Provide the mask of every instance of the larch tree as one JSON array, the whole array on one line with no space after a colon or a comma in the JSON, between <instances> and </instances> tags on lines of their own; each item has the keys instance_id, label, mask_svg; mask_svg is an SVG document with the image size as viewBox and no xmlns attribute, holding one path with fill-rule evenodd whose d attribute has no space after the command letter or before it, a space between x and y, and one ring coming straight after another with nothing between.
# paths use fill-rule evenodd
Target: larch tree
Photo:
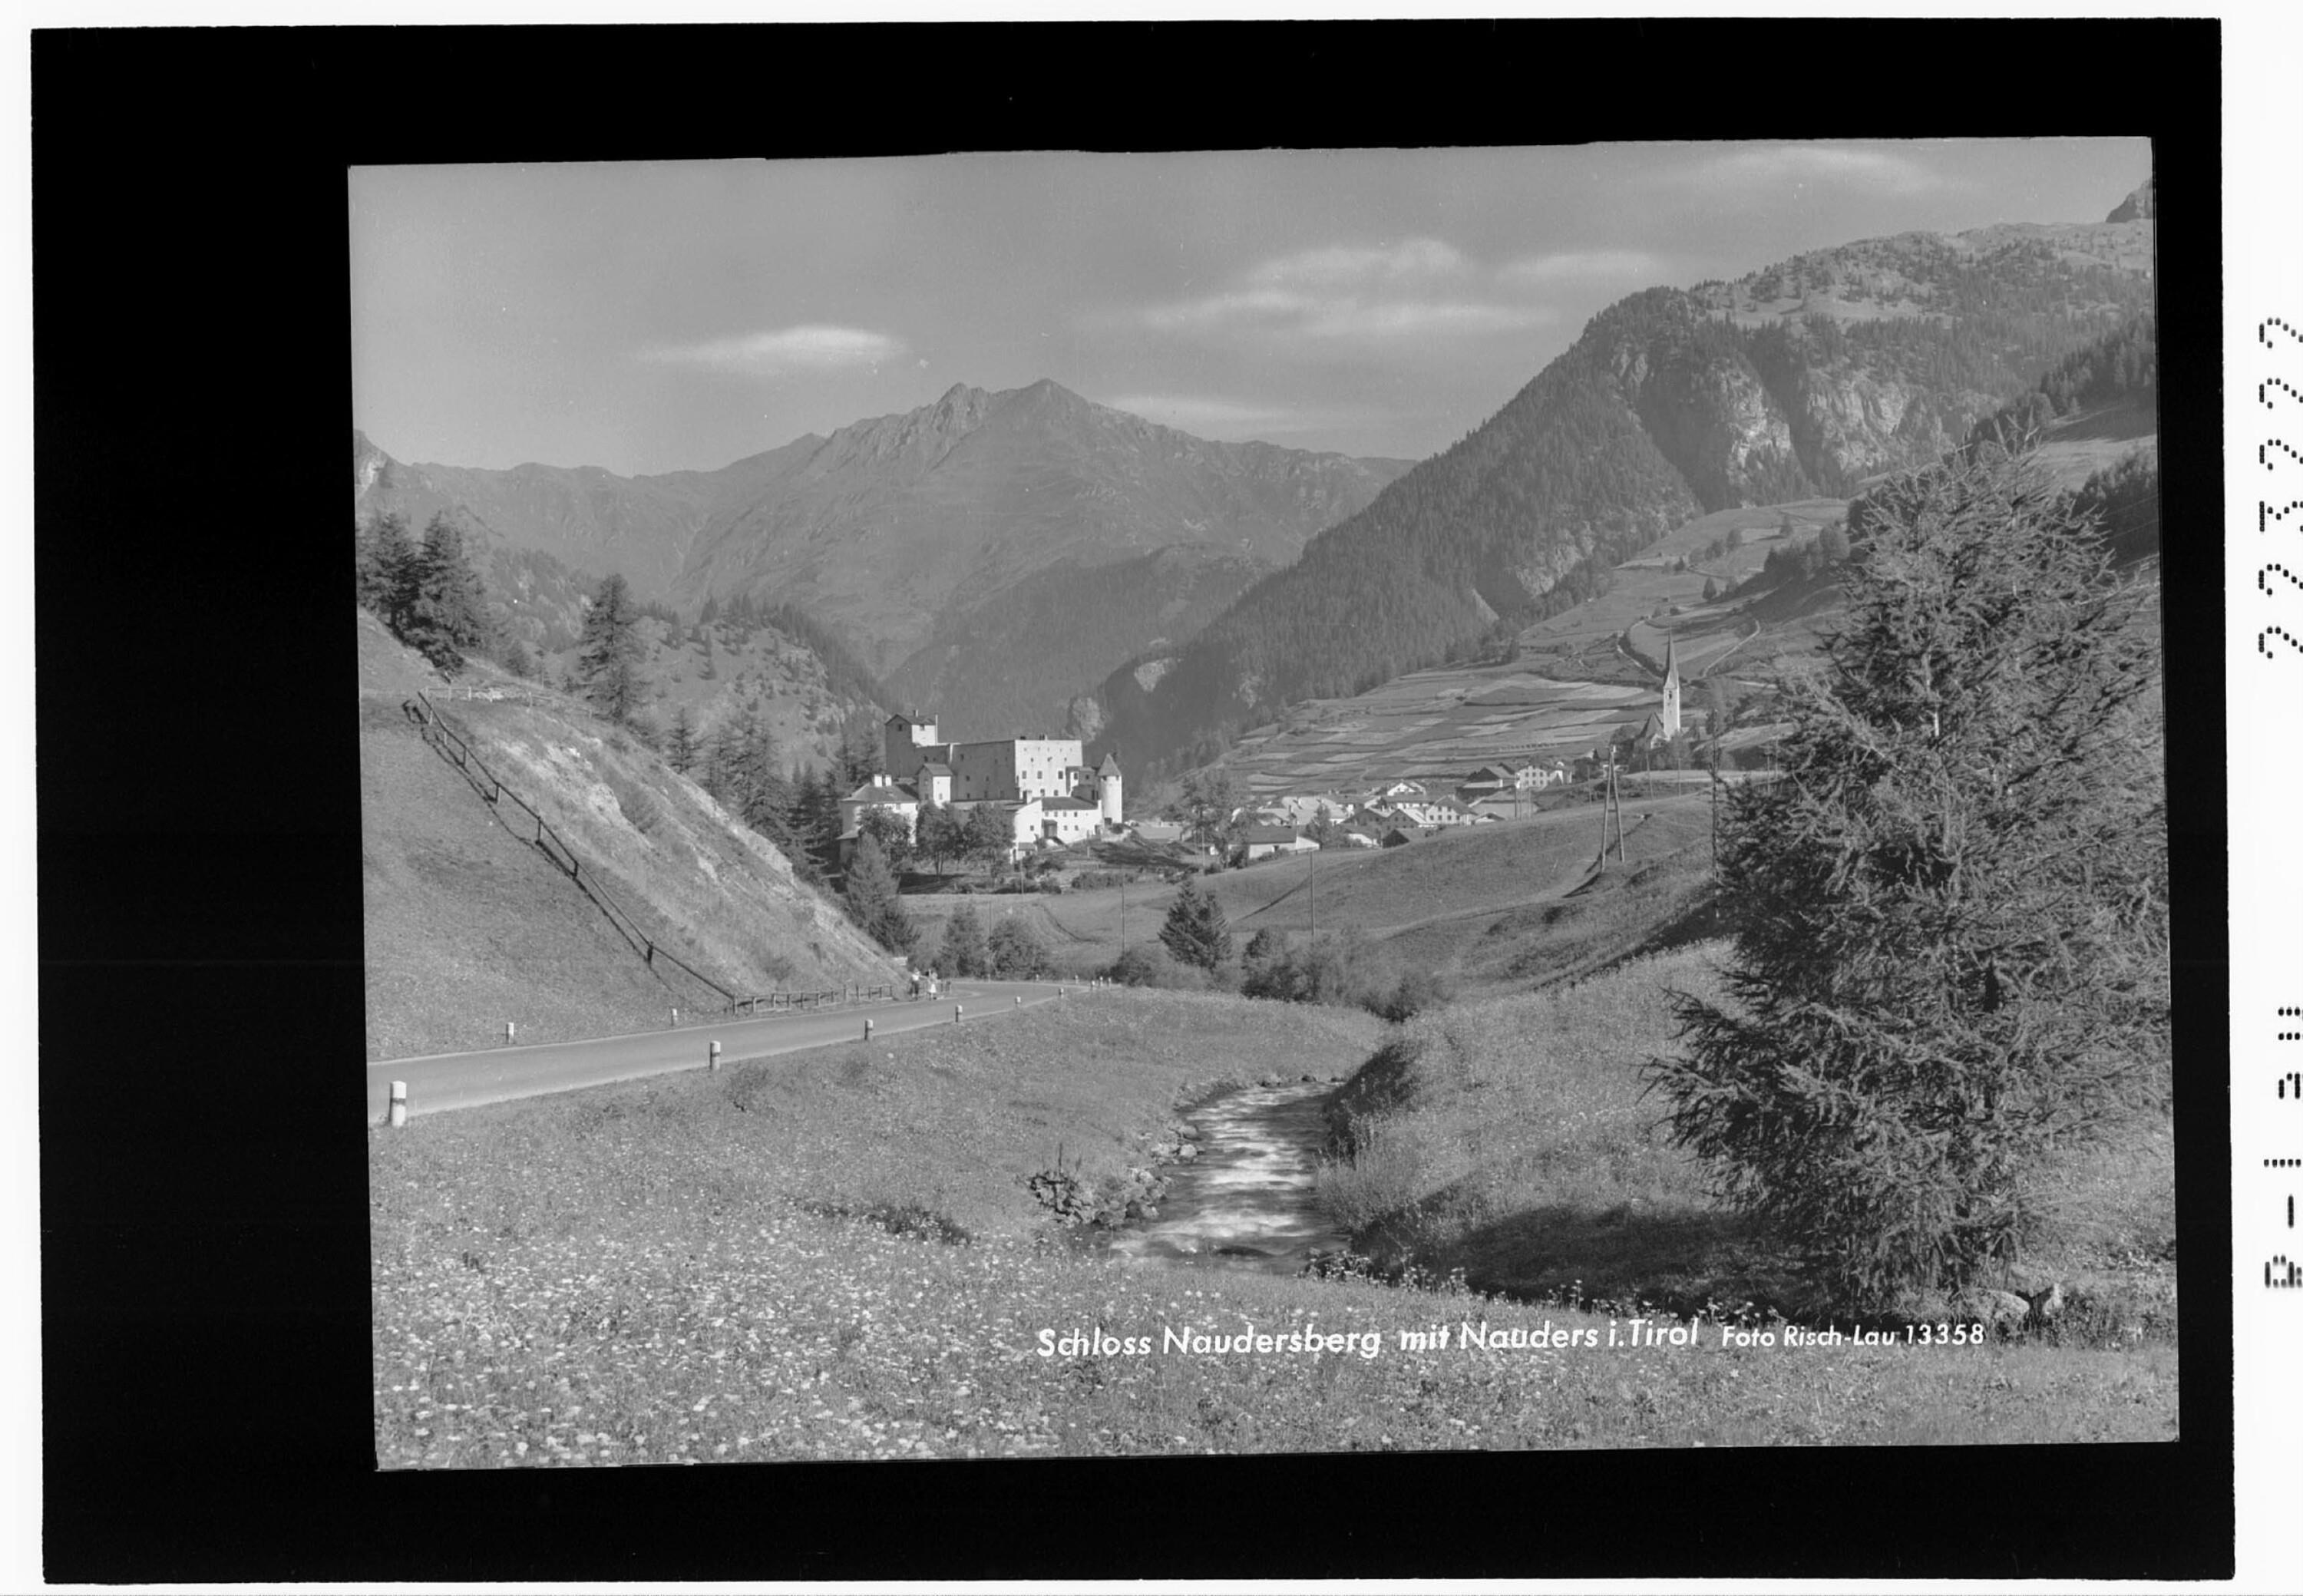
<instances>
[{"instance_id":1,"label":"larch tree","mask_svg":"<svg viewBox=\"0 0 2303 1596\"><path fill-rule=\"evenodd\" d=\"M1725 1194L1803 1254L1824 1302L1869 1311L1991 1281L2051 1230L2072 1161L2163 1109L2171 1085L2166 849L2159 655L2139 588L2115 581L2094 531L2033 465L1988 446L1916 474L1880 498L1864 562L1847 569L1848 617L1815 670L1785 676L1781 778L1736 790L1723 820L1719 892L1734 932L1725 1002L1679 1000L1684 1051L1648 1067L1678 1142L1708 1161Z\"/></svg>"},{"instance_id":2,"label":"larch tree","mask_svg":"<svg viewBox=\"0 0 2303 1596\"><path fill-rule=\"evenodd\" d=\"M625 578L613 572L602 581L586 612L579 642L577 674L585 696L602 714L620 726L640 705L645 689L640 666L644 644L638 629L639 613Z\"/></svg>"}]
</instances>

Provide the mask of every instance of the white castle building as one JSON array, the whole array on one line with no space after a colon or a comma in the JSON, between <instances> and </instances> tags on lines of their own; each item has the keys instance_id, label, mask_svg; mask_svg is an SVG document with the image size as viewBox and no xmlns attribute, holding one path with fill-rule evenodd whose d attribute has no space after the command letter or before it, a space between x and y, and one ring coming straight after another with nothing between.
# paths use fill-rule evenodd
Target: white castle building
<instances>
[{"instance_id":1,"label":"white castle building","mask_svg":"<svg viewBox=\"0 0 2303 1596\"><path fill-rule=\"evenodd\" d=\"M1008 818L1015 849L1019 851L1046 839L1070 844L1121 824L1124 781L1116 757L1109 753L1097 769L1085 766L1081 739L1021 737L975 742L943 742L935 721L898 713L883 723L882 773L842 800L843 842L853 839L865 811L882 807L904 818L916 837L917 815L924 802L970 811L985 805L997 806Z\"/></svg>"}]
</instances>

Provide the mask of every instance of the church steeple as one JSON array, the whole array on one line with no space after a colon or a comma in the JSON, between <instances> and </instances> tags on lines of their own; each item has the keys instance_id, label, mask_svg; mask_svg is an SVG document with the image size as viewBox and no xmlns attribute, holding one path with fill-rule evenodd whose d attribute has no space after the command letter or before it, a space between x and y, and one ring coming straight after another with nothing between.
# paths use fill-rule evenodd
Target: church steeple
<instances>
[{"instance_id":1,"label":"church steeple","mask_svg":"<svg viewBox=\"0 0 2303 1596\"><path fill-rule=\"evenodd\" d=\"M1675 651L1675 638L1667 636L1665 677L1659 720L1665 737L1675 739L1681 732L1681 685Z\"/></svg>"}]
</instances>

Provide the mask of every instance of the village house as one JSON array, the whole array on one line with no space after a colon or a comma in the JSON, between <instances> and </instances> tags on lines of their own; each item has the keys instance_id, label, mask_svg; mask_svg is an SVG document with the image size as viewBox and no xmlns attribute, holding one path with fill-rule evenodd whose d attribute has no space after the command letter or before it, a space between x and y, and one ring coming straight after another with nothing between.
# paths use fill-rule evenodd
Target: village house
<instances>
[{"instance_id":1,"label":"village house","mask_svg":"<svg viewBox=\"0 0 2303 1596\"><path fill-rule=\"evenodd\" d=\"M1042 816L1042 833L1044 838L1067 846L1099 835L1102 829L1102 811L1098 804L1078 798L1067 797L1038 800Z\"/></svg>"},{"instance_id":2,"label":"village house","mask_svg":"<svg viewBox=\"0 0 2303 1596\"><path fill-rule=\"evenodd\" d=\"M1251 807L1252 818L1258 823L1302 828L1314 823L1324 806L1331 822L1340 822L1352 809L1351 802L1337 793L1312 795L1288 795L1261 799Z\"/></svg>"},{"instance_id":3,"label":"village house","mask_svg":"<svg viewBox=\"0 0 2303 1596\"><path fill-rule=\"evenodd\" d=\"M1468 805L1516 787L1517 780L1514 773L1500 764L1489 764L1475 769L1458 785L1457 797Z\"/></svg>"},{"instance_id":4,"label":"village house","mask_svg":"<svg viewBox=\"0 0 2303 1596\"><path fill-rule=\"evenodd\" d=\"M858 832L864 814L873 809L883 809L905 821L907 835L916 840L920 796L913 787L897 782L882 773L840 800L843 853Z\"/></svg>"},{"instance_id":5,"label":"village house","mask_svg":"<svg viewBox=\"0 0 2303 1596\"><path fill-rule=\"evenodd\" d=\"M1286 826L1250 826L1240 834L1240 840L1244 857L1250 862L1278 854L1295 854L1317 851L1319 845Z\"/></svg>"},{"instance_id":6,"label":"village house","mask_svg":"<svg viewBox=\"0 0 2303 1596\"><path fill-rule=\"evenodd\" d=\"M1493 818L1477 813L1453 798L1411 798L1403 797L1390 799L1371 813L1389 823L1406 823L1420 827L1434 827L1465 824Z\"/></svg>"}]
</instances>

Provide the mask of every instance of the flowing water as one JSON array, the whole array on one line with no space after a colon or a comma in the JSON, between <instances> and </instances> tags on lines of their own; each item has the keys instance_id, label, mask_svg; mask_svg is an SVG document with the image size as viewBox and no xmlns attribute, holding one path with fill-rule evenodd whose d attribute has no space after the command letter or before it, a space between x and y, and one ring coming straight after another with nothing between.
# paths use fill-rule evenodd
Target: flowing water
<instances>
[{"instance_id":1,"label":"flowing water","mask_svg":"<svg viewBox=\"0 0 2303 1596\"><path fill-rule=\"evenodd\" d=\"M1115 1234L1110 1250L1131 1258L1285 1274L1296 1273L1314 1250L1339 1248L1345 1240L1317 1209L1312 1186L1326 1128L1320 1108L1331 1086L1320 1082L1234 1091L1202 1105L1185 1118L1200 1133L1197 1159L1161 1168L1170 1183L1153 1219L1137 1221Z\"/></svg>"}]
</instances>

